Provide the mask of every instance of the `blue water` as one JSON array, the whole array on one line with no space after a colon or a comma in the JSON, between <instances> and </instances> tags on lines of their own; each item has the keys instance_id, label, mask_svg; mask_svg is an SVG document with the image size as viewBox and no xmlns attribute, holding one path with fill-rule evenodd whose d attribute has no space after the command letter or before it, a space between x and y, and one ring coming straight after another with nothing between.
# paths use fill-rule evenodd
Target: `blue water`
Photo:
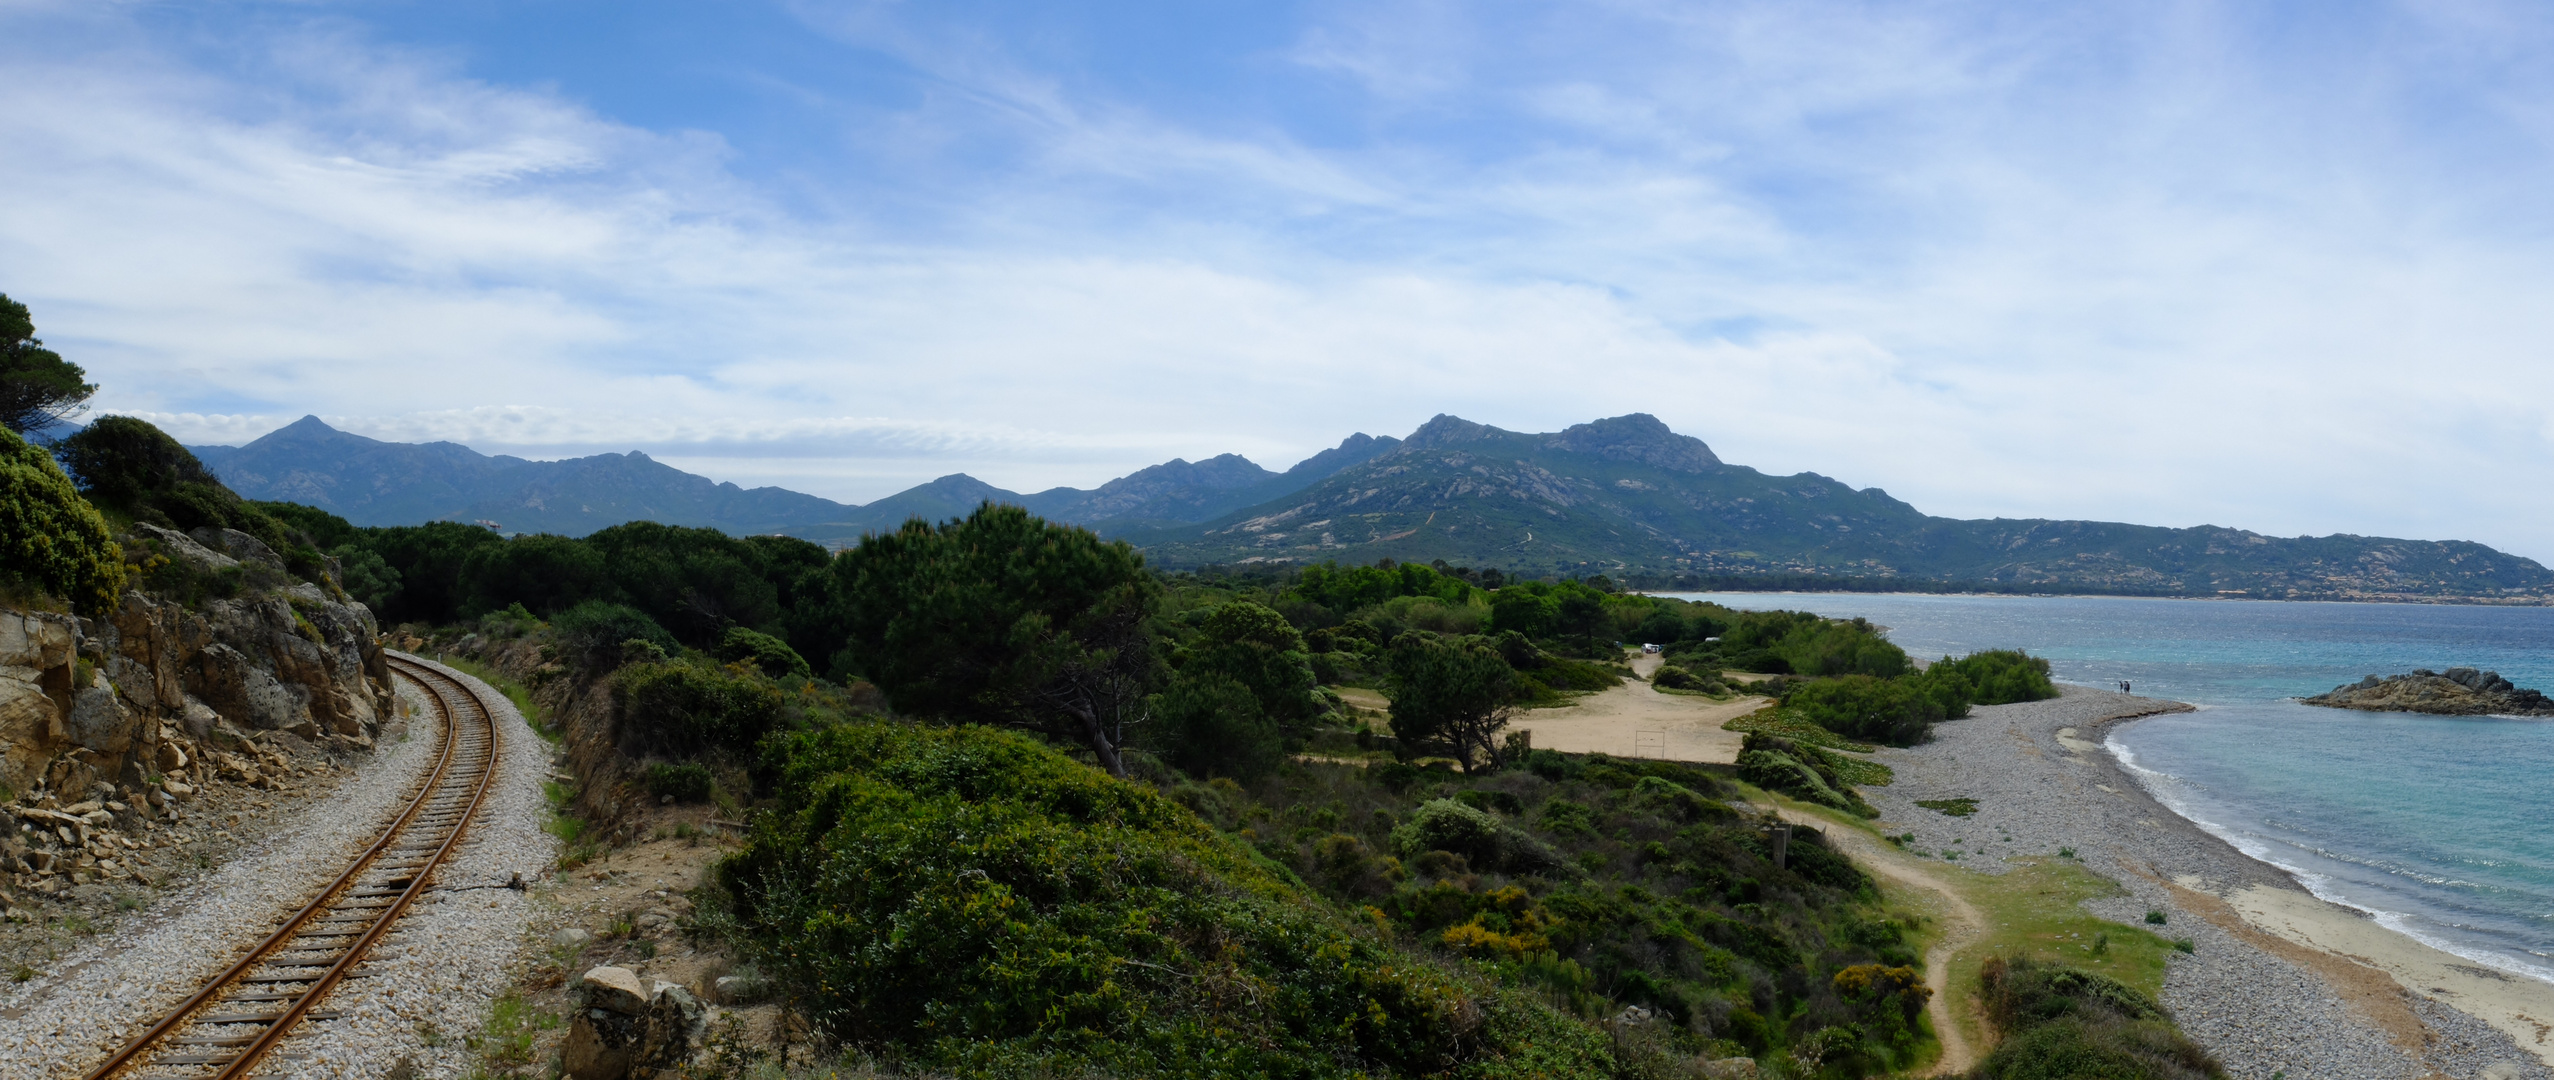
<instances>
[{"instance_id":1,"label":"blue water","mask_svg":"<svg viewBox=\"0 0 2554 1080\"><path fill-rule=\"evenodd\" d=\"M2090 597L1758 594L1669 594L1747 609L1784 608L1872 620L1912 654L1927 658L2014 646L2047 658L2060 680L2109 687L2128 680L2140 694L2194 703L2201 711L2138 720L2113 728L2107 745L2168 806L2255 857L2289 870L2318 896L2371 913L2380 924L2497 969L2554 982L2554 721L2361 713L2304 706L2295 701L2367 675L2464 666L2494 669L2520 686L2554 691L2554 608L2247 602Z\"/></svg>"}]
</instances>

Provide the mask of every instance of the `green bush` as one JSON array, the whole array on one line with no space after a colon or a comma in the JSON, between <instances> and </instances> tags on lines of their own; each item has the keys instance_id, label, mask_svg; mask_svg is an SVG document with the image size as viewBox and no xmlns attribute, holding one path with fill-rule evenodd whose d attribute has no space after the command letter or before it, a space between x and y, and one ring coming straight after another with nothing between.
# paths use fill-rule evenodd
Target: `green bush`
<instances>
[{"instance_id":1,"label":"green bush","mask_svg":"<svg viewBox=\"0 0 2554 1080\"><path fill-rule=\"evenodd\" d=\"M747 752L779 723L787 696L761 677L742 676L705 662L675 662L629 665L614 675L612 691L618 718L618 746L629 755L662 754L686 756L713 751Z\"/></svg>"},{"instance_id":2,"label":"green bush","mask_svg":"<svg viewBox=\"0 0 2554 1080\"><path fill-rule=\"evenodd\" d=\"M1652 684L1661 689L1685 690L1717 695L1727 692L1728 687L1717 675L1698 674L1683 667L1672 665L1662 665L1653 675Z\"/></svg>"},{"instance_id":3,"label":"green bush","mask_svg":"<svg viewBox=\"0 0 2554 1080\"><path fill-rule=\"evenodd\" d=\"M656 647L658 658L680 651L675 639L649 616L627 605L587 600L560 613L552 623L558 644L582 666L593 668L615 668L629 658L628 641L642 640Z\"/></svg>"},{"instance_id":4,"label":"green bush","mask_svg":"<svg viewBox=\"0 0 2554 1080\"><path fill-rule=\"evenodd\" d=\"M772 740L763 767L777 778L778 806L759 819L747 846L715 870L748 957L782 983L820 1032L902 1058L915 1070L980 1075L1477 1075L1601 1076L1609 1072L1604 1037L1527 996L1413 957L1350 924L1166 796L1080 765L1028 738L977 727L937 728L854 722Z\"/></svg>"},{"instance_id":5,"label":"green bush","mask_svg":"<svg viewBox=\"0 0 2554 1080\"><path fill-rule=\"evenodd\" d=\"M513 537L500 544L479 546L464 555L458 579L466 585L461 610L466 614L484 613L516 604L544 616L557 615L585 601L618 596L601 552L579 539L547 534Z\"/></svg>"},{"instance_id":6,"label":"green bush","mask_svg":"<svg viewBox=\"0 0 2554 1080\"><path fill-rule=\"evenodd\" d=\"M1807 744L1759 733L1751 733L1745 736L1737 763L1739 778L1766 790L1777 791L1799 799L1874 818L1878 814L1841 775L1842 765L1831 751Z\"/></svg>"},{"instance_id":7,"label":"green bush","mask_svg":"<svg viewBox=\"0 0 2554 1080\"><path fill-rule=\"evenodd\" d=\"M1781 705L1790 715L1846 737L1899 746L1912 746L1929 736L1931 725L1949 718L1944 704L1914 680L1850 675L1801 683L1787 692Z\"/></svg>"},{"instance_id":8,"label":"green bush","mask_svg":"<svg viewBox=\"0 0 2554 1080\"><path fill-rule=\"evenodd\" d=\"M795 650L778 638L739 625L726 630L716 650L716 656L725 661L750 661L766 675L775 678L791 675L806 677L811 674L811 667Z\"/></svg>"},{"instance_id":9,"label":"green bush","mask_svg":"<svg viewBox=\"0 0 2554 1080\"><path fill-rule=\"evenodd\" d=\"M366 547L349 544L330 549L329 554L338 560L341 568L340 585L353 598L378 614L387 609L391 601L400 591L403 576L378 553Z\"/></svg>"},{"instance_id":10,"label":"green bush","mask_svg":"<svg viewBox=\"0 0 2554 1080\"><path fill-rule=\"evenodd\" d=\"M1271 773L1285 758L1285 741L1278 724L1264 713L1259 699L1245 684L1219 673L1182 671L1164 692L1151 698L1150 721L1136 729L1135 742L1187 774L1199 777L1218 776L1252 780Z\"/></svg>"},{"instance_id":11,"label":"green bush","mask_svg":"<svg viewBox=\"0 0 2554 1080\"><path fill-rule=\"evenodd\" d=\"M1981 1004L2003 1038L1996 1050L1970 1073L1971 1080L2070 1080L2099 1076L2108 1080L2216 1080L2225 1076L2224 1068L2175 1029L2167 1013L2137 990L2098 974L2018 956L1988 959L1981 973Z\"/></svg>"},{"instance_id":12,"label":"green bush","mask_svg":"<svg viewBox=\"0 0 2554 1080\"><path fill-rule=\"evenodd\" d=\"M30 590L71 603L80 613L95 616L113 607L126 584L123 558L103 517L79 493L49 453L0 428L0 584Z\"/></svg>"},{"instance_id":13,"label":"green bush","mask_svg":"<svg viewBox=\"0 0 2554 1080\"><path fill-rule=\"evenodd\" d=\"M1906 654L1862 618L1848 621L1821 621L1796 625L1770 648L1787 662L1792 673L1811 676L1856 675L1888 677L1904 674L1910 667Z\"/></svg>"},{"instance_id":14,"label":"green bush","mask_svg":"<svg viewBox=\"0 0 2554 1080\"><path fill-rule=\"evenodd\" d=\"M1689 1076L1696 1060L1743 1055L1788 1064L1791 1050L1824 1049L1823 1079L1903 1073L1927 1053L1930 1036L1906 1022L1908 998L1899 982L1835 978L1855 967L1901 968L1921 963L1913 947L1879 909L1872 881L1810 831L1795 832L1785 867L1773 866L1762 819L1736 806L1732 786L1703 768L1662 761L1565 755L1542 749L1522 756L1526 768L1473 779L1445 770L1396 770L1321 763L1292 763L1270 780L1252 785L1183 785L1173 796L1351 911L1373 908L1396 939L1483 965L1508 984L1535 989L1594 1025L1638 1004L1659 1018L1615 1045L1617 1077ZM1498 859L1485 865L1483 822L1436 805L1440 799L1499 814ZM1560 870L1515 867L1506 845L1517 833L1534 837ZM1425 845L1420 833L1474 853L1462 857Z\"/></svg>"},{"instance_id":15,"label":"green bush","mask_svg":"<svg viewBox=\"0 0 2554 1080\"><path fill-rule=\"evenodd\" d=\"M679 803L701 803L709 800L714 784L713 776L706 767L698 763L675 764L659 762L650 764L642 774L642 785L650 795L661 799L669 797Z\"/></svg>"},{"instance_id":16,"label":"green bush","mask_svg":"<svg viewBox=\"0 0 2554 1080\"><path fill-rule=\"evenodd\" d=\"M1453 799L1440 799L1421 804L1406 823L1393 830L1392 839L1403 858L1411 858L1432 850L1464 855L1474 863L1487 867L1496 864L1499 854L1500 824L1493 815Z\"/></svg>"},{"instance_id":17,"label":"green bush","mask_svg":"<svg viewBox=\"0 0 2554 1080\"><path fill-rule=\"evenodd\" d=\"M2031 656L2021 650L1993 650L1974 653L1956 660L1946 657L1923 672L1925 680L1945 685L1964 703L1980 705L1993 705L2042 700L2058 696L2047 660Z\"/></svg>"}]
</instances>

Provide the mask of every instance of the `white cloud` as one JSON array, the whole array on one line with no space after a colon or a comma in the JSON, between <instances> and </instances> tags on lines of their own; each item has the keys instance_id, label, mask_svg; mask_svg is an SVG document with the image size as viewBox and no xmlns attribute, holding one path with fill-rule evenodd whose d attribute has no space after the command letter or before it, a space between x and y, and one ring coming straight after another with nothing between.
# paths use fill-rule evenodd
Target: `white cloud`
<instances>
[{"instance_id":1,"label":"white cloud","mask_svg":"<svg viewBox=\"0 0 2554 1080\"><path fill-rule=\"evenodd\" d=\"M2552 560L2554 512L2512 495L2554 465L2548 290L2544 72L2516 42L2543 39L2542 13L2481 3L2328 26L2317 52L2226 11L1622 3L1543 8L1378 3L1319 17L1271 49L1286 73L1356 102L1318 133L1238 103L1209 122L1093 73L1042 70L983 27L921 27L906 6L807 7L824 31L921 71L928 91L861 116L877 166L820 199L839 213L784 210L716 132L643 130L546 90L491 84L332 23L257 39L254 54L214 70L112 11L0 9L32 33L0 46L0 283L106 385L105 408L145 411L191 441L237 442L310 411L361 434L547 457L635 448L714 476L864 501L961 467L1005 487L1088 486L1153 461L1234 451L1279 469L1355 430L1399 435L1440 410L1525 430L1650 410L1737 462L1883 487L1929 511L2474 538Z\"/></svg>"}]
</instances>

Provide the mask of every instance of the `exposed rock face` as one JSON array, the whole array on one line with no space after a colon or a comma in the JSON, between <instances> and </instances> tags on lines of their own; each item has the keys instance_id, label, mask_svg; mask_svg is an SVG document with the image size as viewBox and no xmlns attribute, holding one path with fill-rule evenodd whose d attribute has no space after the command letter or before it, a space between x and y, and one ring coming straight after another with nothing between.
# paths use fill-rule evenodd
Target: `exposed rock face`
<instances>
[{"instance_id":1,"label":"exposed rock face","mask_svg":"<svg viewBox=\"0 0 2554 1080\"><path fill-rule=\"evenodd\" d=\"M2449 715L2489 715L2554 716L2554 701L2538 690L2518 688L2495 672L2457 666L2443 673L2423 669L2382 679L2374 674L2319 696L2302 699L2306 704L2369 711L2394 711Z\"/></svg>"},{"instance_id":2,"label":"exposed rock face","mask_svg":"<svg viewBox=\"0 0 2554 1080\"><path fill-rule=\"evenodd\" d=\"M99 782L139 789L150 774L176 774L190 764L191 750L176 743L205 740L220 723L366 744L392 709L391 689L373 617L363 606L312 583L291 581L282 559L253 537L230 530L199 530L195 537L145 525L138 528L168 558L212 573L250 566L269 585L190 608L176 601L129 590L116 610L95 621L55 613L0 610L0 785L17 794L45 788L69 800L81 799Z\"/></svg>"},{"instance_id":3,"label":"exposed rock face","mask_svg":"<svg viewBox=\"0 0 2554 1080\"><path fill-rule=\"evenodd\" d=\"M65 718L73 709L78 620L68 615L0 610L0 783L17 792L31 789L69 743Z\"/></svg>"}]
</instances>

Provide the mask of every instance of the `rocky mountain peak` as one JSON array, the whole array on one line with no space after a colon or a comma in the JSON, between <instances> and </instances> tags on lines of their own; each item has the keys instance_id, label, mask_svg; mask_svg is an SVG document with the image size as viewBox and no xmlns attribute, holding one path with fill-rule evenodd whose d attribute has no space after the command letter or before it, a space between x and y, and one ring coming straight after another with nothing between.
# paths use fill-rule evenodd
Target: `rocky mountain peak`
<instances>
[{"instance_id":1,"label":"rocky mountain peak","mask_svg":"<svg viewBox=\"0 0 2554 1080\"><path fill-rule=\"evenodd\" d=\"M1403 448L1420 449L1442 448L1480 441L1507 433L1497 428L1465 420L1450 414L1439 414L1411 433L1402 443Z\"/></svg>"},{"instance_id":2,"label":"rocky mountain peak","mask_svg":"<svg viewBox=\"0 0 2554 1080\"><path fill-rule=\"evenodd\" d=\"M1723 465L1702 440L1676 433L1651 414L1636 413L1577 425L1546 438L1546 447L1613 460L1636 462L1674 471L1700 474Z\"/></svg>"}]
</instances>

